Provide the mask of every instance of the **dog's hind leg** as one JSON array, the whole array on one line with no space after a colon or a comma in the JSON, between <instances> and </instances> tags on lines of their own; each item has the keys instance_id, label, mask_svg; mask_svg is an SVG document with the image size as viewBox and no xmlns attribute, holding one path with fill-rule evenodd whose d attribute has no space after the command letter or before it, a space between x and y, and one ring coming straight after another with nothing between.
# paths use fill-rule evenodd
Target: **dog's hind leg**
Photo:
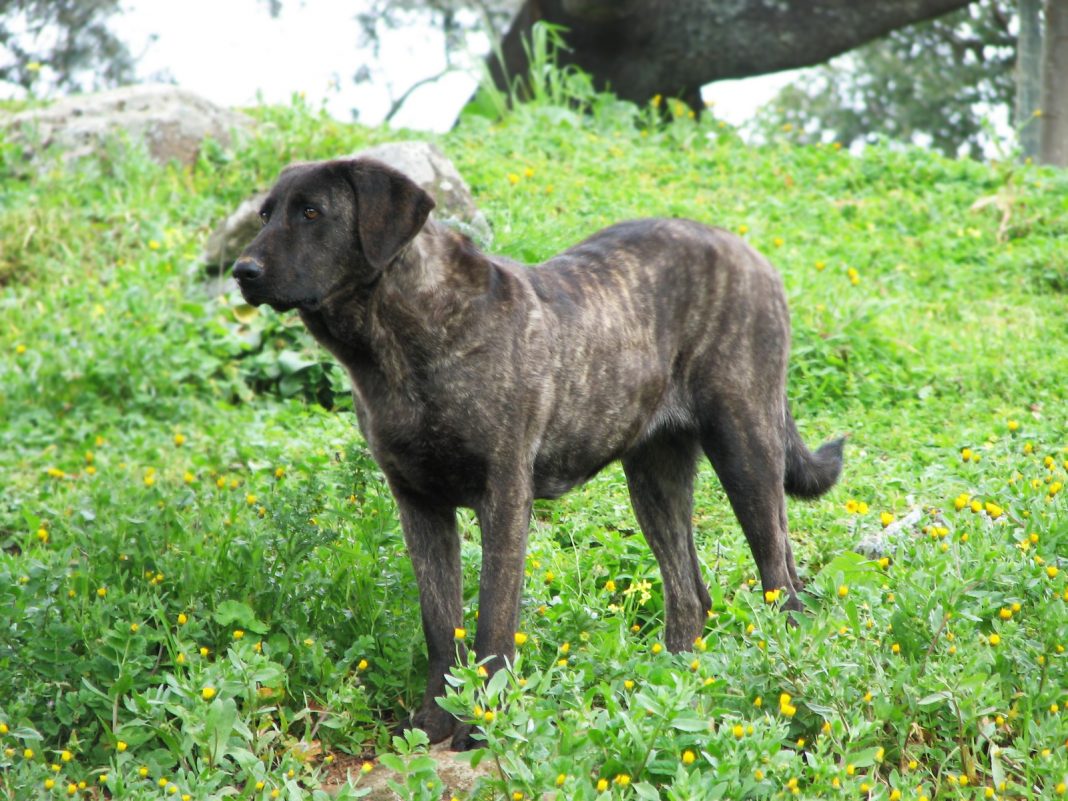
<instances>
[{"instance_id":1,"label":"dog's hind leg","mask_svg":"<svg viewBox=\"0 0 1068 801\"><path fill-rule=\"evenodd\" d=\"M786 607L795 610L803 608L797 596L800 586L788 537L784 487L785 459L781 428L781 416L777 421L773 409L762 415L760 409L739 404L728 410L722 410L702 432L702 443L728 497L752 551L765 592L784 588L787 592Z\"/></svg>"},{"instance_id":2,"label":"dog's hind leg","mask_svg":"<svg viewBox=\"0 0 1068 801\"><path fill-rule=\"evenodd\" d=\"M445 676L457 660L457 645L454 639L454 631L463 625L462 594L462 570L454 508L426 507L396 494L405 539L418 585L423 626L428 652L428 677L422 706L407 725L424 730L432 744L453 735L457 720L437 704L436 699L445 693Z\"/></svg>"},{"instance_id":3,"label":"dog's hind leg","mask_svg":"<svg viewBox=\"0 0 1068 801\"><path fill-rule=\"evenodd\" d=\"M698 448L695 442L685 438L663 437L643 444L622 459L635 514L660 566L665 596L667 647L674 652L689 650L702 631L711 600L702 578L692 536L693 485Z\"/></svg>"}]
</instances>

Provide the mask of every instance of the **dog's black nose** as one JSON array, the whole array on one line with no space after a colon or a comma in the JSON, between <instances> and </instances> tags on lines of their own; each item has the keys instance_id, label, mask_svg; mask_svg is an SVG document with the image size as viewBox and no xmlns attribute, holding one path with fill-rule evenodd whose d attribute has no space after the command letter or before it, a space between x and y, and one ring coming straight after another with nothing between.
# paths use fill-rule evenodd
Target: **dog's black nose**
<instances>
[{"instance_id":1,"label":"dog's black nose","mask_svg":"<svg viewBox=\"0 0 1068 801\"><path fill-rule=\"evenodd\" d=\"M238 280L253 280L259 278L264 272L263 267L257 262L251 259L243 258L237 261L233 268L233 277Z\"/></svg>"}]
</instances>

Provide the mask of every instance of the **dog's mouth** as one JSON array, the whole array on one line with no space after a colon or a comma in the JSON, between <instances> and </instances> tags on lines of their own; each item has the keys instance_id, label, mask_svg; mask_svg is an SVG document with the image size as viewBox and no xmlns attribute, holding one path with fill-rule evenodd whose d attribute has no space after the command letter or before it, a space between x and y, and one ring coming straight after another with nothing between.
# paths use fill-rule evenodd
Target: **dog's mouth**
<instances>
[{"instance_id":1,"label":"dog's mouth","mask_svg":"<svg viewBox=\"0 0 1068 801\"><path fill-rule=\"evenodd\" d=\"M270 302L268 298L255 290L249 281L237 277L236 282L243 298L248 305L256 307Z\"/></svg>"},{"instance_id":2,"label":"dog's mouth","mask_svg":"<svg viewBox=\"0 0 1068 801\"><path fill-rule=\"evenodd\" d=\"M272 276L260 260L242 256L235 264L232 275L246 303L255 307L267 305L278 312L286 312L298 309L310 312L318 312L323 306L327 295L312 286L295 286L285 287L286 281L277 280L282 276Z\"/></svg>"},{"instance_id":3,"label":"dog's mouth","mask_svg":"<svg viewBox=\"0 0 1068 801\"><path fill-rule=\"evenodd\" d=\"M319 298L305 298L293 299L273 297L255 284L252 280L238 278L236 282L243 298L248 305L256 307L267 305L278 312L287 312L296 309L311 311L318 311L323 301Z\"/></svg>"},{"instance_id":4,"label":"dog's mouth","mask_svg":"<svg viewBox=\"0 0 1068 801\"><path fill-rule=\"evenodd\" d=\"M243 298L248 305L256 307L267 305L275 311L281 313L297 310L316 312L322 307L322 301L318 299L311 299L291 300L263 297L247 291L243 286L241 289Z\"/></svg>"},{"instance_id":5,"label":"dog's mouth","mask_svg":"<svg viewBox=\"0 0 1068 801\"><path fill-rule=\"evenodd\" d=\"M301 304L287 301L267 301L267 305L277 312L281 313L288 312L301 307Z\"/></svg>"}]
</instances>

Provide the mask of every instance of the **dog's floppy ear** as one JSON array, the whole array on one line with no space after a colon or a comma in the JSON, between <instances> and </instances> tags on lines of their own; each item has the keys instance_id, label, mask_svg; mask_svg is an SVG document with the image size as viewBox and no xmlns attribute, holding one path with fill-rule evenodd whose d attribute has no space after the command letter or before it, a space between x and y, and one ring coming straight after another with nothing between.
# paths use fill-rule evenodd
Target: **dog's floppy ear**
<instances>
[{"instance_id":1,"label":"dog's floppy ear","mask_svg":"<svg viewBox=\"0 0 1068 801\"><path fill-rule=\"evenodd\" d=\"M357 159L350 162L352 182L356 199L357 231L364 256L370 265L381 270L418 234L435 204L432 198L420 187L401 173L381 163L368 159Z\"/></svg>"}]
</instances>

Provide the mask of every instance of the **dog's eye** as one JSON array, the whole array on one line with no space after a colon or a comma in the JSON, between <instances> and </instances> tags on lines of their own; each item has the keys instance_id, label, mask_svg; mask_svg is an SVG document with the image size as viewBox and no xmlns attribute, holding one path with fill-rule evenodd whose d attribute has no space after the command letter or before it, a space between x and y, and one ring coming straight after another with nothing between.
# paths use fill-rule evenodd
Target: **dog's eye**
<instances>
[{"instance_id":1,"label":"dog's eye","mask_svg":"<svg viewBox=\"0 0 1068 801\"><path fill-rule=\"evenodd\" d=\"M313 220L317 218L321 213L316 209L311 207L307 207L303 209L303 215L307 220Z\"/></svg>"},{"instance_id":2,"label":"dog's eye","mask_svg":"<svg viewBox=\"0 0 1068 801\"><path fill-rule=\"evenodd\" d=\"M269 214L265 211L260 211L259 216L261 222L264 226L268 223L269 219Z\"/></svg>"}]
</instances>

